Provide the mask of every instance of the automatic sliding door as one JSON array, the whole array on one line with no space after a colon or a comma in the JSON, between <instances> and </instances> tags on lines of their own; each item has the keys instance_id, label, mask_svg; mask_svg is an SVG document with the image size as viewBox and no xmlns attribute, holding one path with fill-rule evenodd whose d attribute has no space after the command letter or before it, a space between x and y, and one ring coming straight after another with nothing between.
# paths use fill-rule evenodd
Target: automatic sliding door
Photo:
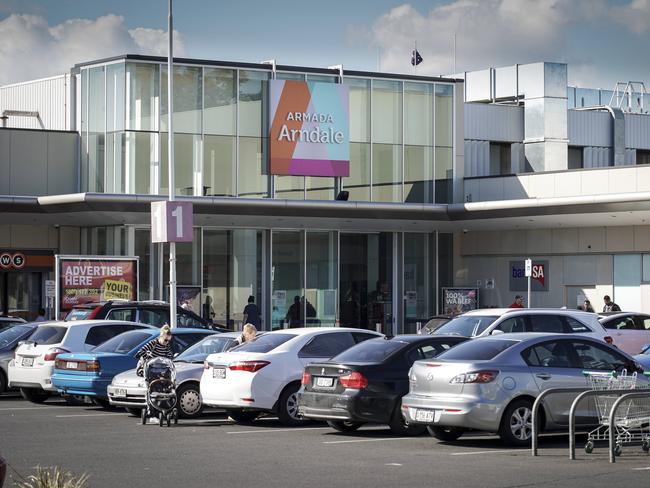
<instances>
[{"instance_id":1,"label":"automatic sliding door","mask_svg":"<svg viewBox=\"0 0 650 488\"><path fill-rule=\"evenodd\" d=\"M285 324L289 327L303 327L305 322L305 307L303 307L304 255L305 244L303 231L273 231L272 236L272 266L271 270L272 292L272 329L284 328Z\"/></svg>"}]
</instances>

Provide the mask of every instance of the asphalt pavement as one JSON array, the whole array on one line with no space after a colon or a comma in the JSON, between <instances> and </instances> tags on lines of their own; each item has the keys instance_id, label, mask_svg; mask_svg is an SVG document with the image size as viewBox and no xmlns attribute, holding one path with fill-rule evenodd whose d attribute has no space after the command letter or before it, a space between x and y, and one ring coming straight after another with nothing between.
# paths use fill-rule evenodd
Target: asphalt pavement
<instances>
[{"instance_id":1,"label":"asphalt pavement","mask_svg":"<svg viewBox=\"0 0 650 488\"><path fill-rule=\"evenodd\" d=\"M69 406L59 398L54 398L41 405L32 404L15 395L0 396L0 454L10 465L5 488L10 487L17 474L27 475L37 466L58 466L78 474L88 473L91 487L211 487L228 488L348 487L430 486L435 487L588 487L641 486L646 483L650 469L650 457L637 446L626 446L615 464L609 464L606 447L599 448L589 455L580 450L576 461L568 460L568 437L560 434L541 438L539 458L531 457L530 450L504 447L494 435L468 435L453 443L442 443L427 435L414 438L393 436L385 426L365 427L354 433L343 434L317 423L295 428L284 427L274 417L266 417L247 425L237 425L218 412L208 414L197 420L180 420L177 426L140 425L140 420L119 410L106 410L92 406Z\"/></svg>"}]
</instances>

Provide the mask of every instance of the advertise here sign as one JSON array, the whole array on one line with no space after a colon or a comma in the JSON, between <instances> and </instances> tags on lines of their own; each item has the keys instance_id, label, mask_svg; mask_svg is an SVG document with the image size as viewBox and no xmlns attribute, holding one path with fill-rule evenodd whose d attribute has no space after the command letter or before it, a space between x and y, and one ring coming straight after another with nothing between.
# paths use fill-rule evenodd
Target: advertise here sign
<instances>
[{"instance_id":1,"label":"advertise here sign","mask_svg":"<svg viewBox=\"0 0 650 488\"><path fill-rule=\"evenodd\" d=\"M548 273L549 265L547 260L532 260L532 266L530 271L531 277L531 291L549 291L548 280ZM519 261L510 261L509 265L510 275L509 277L510 291L527 291L527 282L525 260Z\"/></svg>"},{"instance_id":2,"label":"advertise here sign","mask_svg":"<svg viewBox=\"0 0 650 488\"><path fill-rule=\"evenodd\" d=\"M59 311L69 311L76 305L87 303L111 300L137 300L137 280L138 258L84 257L61 257L57 256L59 284Z\"/></svg>"},{"instance_id":3,"label":"advertise here sign","mask_svg":"<svg viewBox=\"0 0 650 488\"><path fill-rule=\"evenodd\" d=\"M474 288L442 288L442 294L443 314L450 315L458 315L478 308L478 289Z\"/></svg>"},{"instance_id":4,"label":"advertise here sign","mask_svg":"<svg viewBox=\"0 0 650 488\"><path fill-rule=\"evenodd\" d=\"M349 87L340 84L296 81L290 80L270 80L269 174L282 175L334 177L349 177Z\"/></svg>"}]
</instances>

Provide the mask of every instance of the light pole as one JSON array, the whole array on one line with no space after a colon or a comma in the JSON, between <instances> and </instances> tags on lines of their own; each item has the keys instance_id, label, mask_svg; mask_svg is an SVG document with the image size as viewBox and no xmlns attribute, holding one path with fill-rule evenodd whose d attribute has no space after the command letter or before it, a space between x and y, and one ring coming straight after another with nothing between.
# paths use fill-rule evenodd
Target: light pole
<instances>
[{"instance_id":1,"label":"light pole","mask_svg":"<svg viewBox=\"0 0 650 488\"><path fill-rule=\"evenodd\" d=\"M169 193L169 201L173 202L175 198L174 144L173 125L173 27L172 0L168 0L168 48L167 75L168 119L168 171ZM170 325L173 330L177 326L176 272L176 242L169 242L169 290L170 312Z\"/></svg>"}]
</instances>

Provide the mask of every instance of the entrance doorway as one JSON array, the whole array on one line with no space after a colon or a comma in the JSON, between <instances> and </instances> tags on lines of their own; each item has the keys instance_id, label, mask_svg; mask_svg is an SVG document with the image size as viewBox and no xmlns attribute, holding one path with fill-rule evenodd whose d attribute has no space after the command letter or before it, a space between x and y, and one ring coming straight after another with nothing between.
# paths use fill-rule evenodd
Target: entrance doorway
<instances>
[{"instance_id":1,"label":"entrance doorway","mask_svg":"<svg viewBox=\"0 0 650 488\"><path fill-rule=\"evenodd\" d=\"M565 287L565 299L564 303L567 309L582 309L583 304L585 299L591 300L591 306L595 308L599 303L597 299L595 286L591 285L577 286L573 285Z\"/></svg>"},{"instance_id":2,"label":"entrance doorway","mask_svg":"<svg viewBox=\"0 0 650 488\"><path fill-rule=\"evenodd\" d=\"M28 321L34 320L38 314L39 309L45 306L42 297L42 273L38 272L11 272L0 272L0 314L20 317Z\"/></svg>"}]
</instances>

